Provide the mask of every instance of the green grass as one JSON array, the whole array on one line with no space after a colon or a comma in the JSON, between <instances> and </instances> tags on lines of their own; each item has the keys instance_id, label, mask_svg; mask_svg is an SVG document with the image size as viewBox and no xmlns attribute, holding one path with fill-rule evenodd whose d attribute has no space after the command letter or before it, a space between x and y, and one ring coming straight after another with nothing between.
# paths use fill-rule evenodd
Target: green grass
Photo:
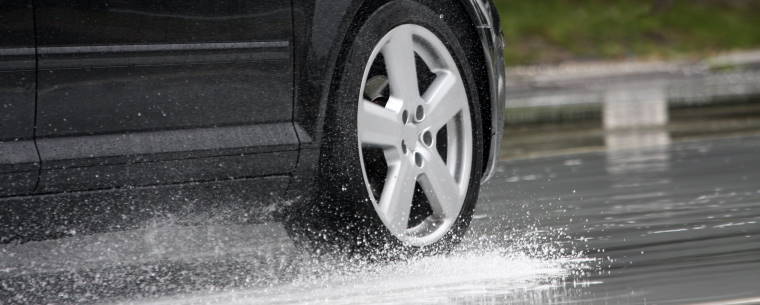
<instances>
[{"instance_id":1,"label":"green grass","mask_svg":"<svg viewBox=\"0 0 760 305\"><path fill-rule=\"evenodd\" d=\"M724 51L760 47L760 0L494 0L502 16L502 26L507 40L506 61L511 65L522 64L553 63L570 60L604 59L698 57Z\"/></svg>"}]
</instances>

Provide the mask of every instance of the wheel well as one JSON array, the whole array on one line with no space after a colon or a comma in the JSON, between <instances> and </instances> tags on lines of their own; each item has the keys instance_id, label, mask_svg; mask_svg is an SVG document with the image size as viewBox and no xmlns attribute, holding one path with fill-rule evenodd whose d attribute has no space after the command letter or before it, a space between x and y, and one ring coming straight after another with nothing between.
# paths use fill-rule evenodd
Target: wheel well
<instances>
[{"instance_id":1,"label":"wheel well","mask_svg":"<svg viewBox=\"0 0 760 305\"><path fill-rule=\"evenodd\" d=\"M472 17L468 12L463 0L414 0L424 4L443 16L444 21L452 28L460 40L472 68L480 103L480 111L482 123L484 152L482 173L486 171L491 150L491 138L493 134L492 128L491 97L488 63L485 58L483 45L477 32L477 27ZM351 38L355 36L361 26L374 11L390 1L377 1L365 0L358 8L344 39L342 44L339 58L344 58L345 54L350 48ZM340 73L335 73L334 78L340 77ZM332 83L336 84L339 79L334 79ZM338 71L342 70L343 66L338 66Z\"/></svg>"}]
</instances>

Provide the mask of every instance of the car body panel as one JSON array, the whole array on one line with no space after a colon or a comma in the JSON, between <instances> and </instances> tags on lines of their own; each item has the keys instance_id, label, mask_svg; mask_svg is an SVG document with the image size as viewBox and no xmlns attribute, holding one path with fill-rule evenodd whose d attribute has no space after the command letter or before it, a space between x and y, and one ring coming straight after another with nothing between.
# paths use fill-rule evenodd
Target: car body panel
<instances>
[{"instance_id":1,"label":"car body panel","mask_svg":"<svg viewBox=\"0 0 760 305\"><path fill-rule=\"evenodd\" d=\"M19 196L0 198L0 244L14 242L18 243L108 232L130 230L163 225L240 224L260 223L281 217L282 210L272 208L274 202L282 202L281 196L290 179L288 176L276 175L251 179L224 180L200 183L189 183L143 187L107 189L81 192L70 192L30 196Z\"/></svg>"},{"instance_id":2,"label":"car body panel","mask_svg":"<svg viewBox=\"0 0 760 305\"><path fill-rule=\"evenodd\" d=\"M288 173L296 162L298 143L292 124L292 37L290 5L287 1L168 1L152 2L118 1L51 0L36 2L39 79L36 136L42 163L38 193L94 189L122 186L149 185L213 180Z\"/></svg>"},{"instance_id":3,"label":"car body panel","mask_svg":"<svg viewBox=\"0 0 760 305\"><path fill-rule=\"evenodd\" d=\"M490 136L485 169L481 180L486 181L493 176L496 164L500 157L501 142L504 128L504 113L506 105L506 74L504 52L505 44L498 11L492 0L462 0L470 2L469 8L473 19L479 20L478 31L482 45L488 71L488 78L489 82L491 115L490 124Z\"/></svg>"},{"instance_id":4,"label":"car body panel","mask_svg":"<svg viewBox=\"0 0 760 305\"><path fill-rule=\"evenodd\" d=\"M0 197L28 193L32 191L36 184L39 165L39 160L33 138L34 129L36 76L35 67L35 51L33 13L31 0L0 1Z\"/></svg>"}]
</instances>

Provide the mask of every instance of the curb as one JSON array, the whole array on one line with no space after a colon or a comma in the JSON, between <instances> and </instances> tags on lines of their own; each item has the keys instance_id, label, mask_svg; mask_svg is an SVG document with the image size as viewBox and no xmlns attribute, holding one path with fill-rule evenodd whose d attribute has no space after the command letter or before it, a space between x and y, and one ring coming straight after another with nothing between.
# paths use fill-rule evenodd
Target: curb
<instances>
[{"instance_id":1,"label":"curb","mask_svg":"<svg viewBox=\"0 0 760 305\"><path fill-rule=\"evenodd\" d=\"M724 54L696 62L667 62L663 61L574 63L552 66L534 66L509 68L506 81L507 95L506 119L509 124L548 122L595 118L605 115L606 108L613 108L622 103L632 103L651 102L652 96L656 96L667 107L688 107L745 101L760 95L760 50ZM643 125L651 123L644 120Z\"/></svg>"}]
</instances>

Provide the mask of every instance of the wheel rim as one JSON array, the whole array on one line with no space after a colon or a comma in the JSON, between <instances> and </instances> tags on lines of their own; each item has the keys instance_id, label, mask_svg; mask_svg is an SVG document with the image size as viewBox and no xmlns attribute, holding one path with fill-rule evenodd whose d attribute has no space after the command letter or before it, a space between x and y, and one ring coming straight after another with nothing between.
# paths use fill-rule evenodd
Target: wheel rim
<instances>
[{"instance_id":1,"label":"wheel rim","mask_svg":"<svg viewBox=\"0 0 760 305\"><path fill-rule=\"evenodd\" d=\"M470 177L472 157L472 128L466 90L455 61L444 44L434 33L418 25L404 24L389 31L373 49L363 75L358 108L357 124L360 159L366 187L376 212L386 228L404 244L414 246L425 246L440 240L454 225L463 207Z\"/></svg>"}]
</instances>

